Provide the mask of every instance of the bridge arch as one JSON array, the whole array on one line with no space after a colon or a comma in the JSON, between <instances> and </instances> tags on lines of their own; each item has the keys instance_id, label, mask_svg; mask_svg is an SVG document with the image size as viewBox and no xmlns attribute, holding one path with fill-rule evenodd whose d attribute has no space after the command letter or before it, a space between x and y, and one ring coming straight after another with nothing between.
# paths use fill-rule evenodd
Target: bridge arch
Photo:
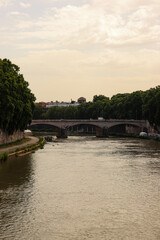
<instances>
[{"instance_id":1,"label":"bridge arch","mask_svg":"<svg viewBox=\"0 0 160 240\"><path fill-rule=\"evenodd\" d=\"M29 129L34 128L36 128L36 126L40 126L42 128L43 127L47 127L48 126L52 128L56 128L59 126L56 126L56 124L40 123L33 123L28 126Z\"/></svg>"},{"instance_id":2,"label":"bridge arch","mask_svg":"<svg viewBox=\"0 0 160 240\"><path fill-rule=\"evenodd\" d=\"M137 124L131 123L117 123L112 125L108 128L108 132L111 133L125 133L138 134L139 132L145 130Z\"/></svg>"},{"instance_id":3,"label":"bridge arch","mask_svg":"<svg viewBox=\"0 0 160 240\"><path fill-rule=\"evenodd\" d=\"M118 120L120 121L116 121L110 122L109 127L110 127L118 125L131 125L137 127L141 127L141 124L139 122L135 121L128 121L124 120L126 121L122 120Z\"/></svg>"},{"instance_id":4,"label":"bridge arch","mask_svg":"<svg viewBox=\"0 0 160 240\"><path fill-rule=\"evenodd\" d=\"M108 132L106 130L106 128L96 125L98 124L90 123L89 122L87 123L78 122L67 126L67 130L68 130L70 134L73 133L79 134L82 133L87 133L94 134L98 137L105 137L103 136L107 137L108 136ZM104 133L105 131L106 133Z\"/></svg>"},{"instance_id":5,"label":"bridge arch","mask_svg":"<svg viewBox=\"0 0 160 240\"><path fill-rule=\"evenodd\" d=\"M27 127L31 130L35 129L36 126L41 126L40 129L42 129L42 127L46 126L50 127L48 128L51 129L55 130L55 133L58 138L61 137L65 138L67 137L66 132L66 130L53 122L54 123L50 122L33 122Z\"/></svg>"},{"instance_id":6,"label":"bridge arch","mask_svg":"<svg viewBox=\"0 0 160 240\"><path fill-rule=\"evenodd\" d=\"M28 126L28 130L29 129L33 131L37 131L37 130L41 132L42 131L47 132L51 130L54 132L56 132L61 128L53 124L39 123L37 123L33 124L35 123L31 124L32 125Z\"/></svg>"},{"instance_id":7,"label":"bridge arch","mask_svg":"<svg viewBox=\"0 0 160 240\"><path fill-rule=\"evenodd\" d=\"M52 120L45 120L41 119L43 120L33 120L29 126L30 128L30 126L39 125L47 125L60 128L61 126L59 123L59 122Z\"/></svg>"}]
</instances>

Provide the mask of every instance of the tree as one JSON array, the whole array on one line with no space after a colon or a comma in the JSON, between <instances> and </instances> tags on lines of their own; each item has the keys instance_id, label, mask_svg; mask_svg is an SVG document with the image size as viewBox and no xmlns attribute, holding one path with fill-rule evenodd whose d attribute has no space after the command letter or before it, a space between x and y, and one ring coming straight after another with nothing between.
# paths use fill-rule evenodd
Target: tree
<instances>
[{"instance_id":1,"label":"tree","mask_svg":"<svg viewBox=\"0 0 160 240\"><path fill-rule=\"evenodd\" d=\"M95 95L93 98L93 102L100 101L110 100L109 99L109 98L103 95Z\"/></svg>"},{"instance_id":2,"label":"tree","mask_svg":"<svg viewBox=\"0 0 160 240\"><path fill-rule=\"evenodd\" d=\"M148 119L151 124L155 124L159 125L160 123L160 86L156 86L158 87L152 88L144 92L143 93L143 103L142 110L144 119Z\"/></svg>"},{"instance_id":3,"label":"tree","mask_svg":"<svg viewBox=\"0 0 160 240\"><path fill-rule=\"evenodd\" d=\"M10 134L19 129L22 131L27 127L27 125L31 123L33 113L35 97L31 92L31 91L28 87L29 84L24 79L23 75L19 73L20 69L17 65L13 64L10 60L4 59L0 59L0 129Z\"/></svg>"},{"instance_id":4,"label":"tree","mask_svg":"<svg viewBox=\"0 0 160 240\"><path fill-rule=\"evenodd\" d=\"M95 95L92 102L83 103L76 107L54 107L50 108L47 112L42 114L42 118L57 119L97 119L98 117L102 117L106 119L131 119L140 120L144 119L149 120L149 122L155 126L160 125L160 86L158 86L145 91L137 91L130 93L122 93L124 94L119 93L115 95L110 99L103 95ZM12 111L12 105L10 105L10 114Z\"/></svg>"},{"instance_id":5,"label":"tree","mask_svg":"<svg viewBox=\"0 0 160 240\"><path fill-rule=\"evenodd\" d=\"M45 112L43 108L40 104L35 104L35 106L33 114L33 119L42 119L43 117L43 115Z\"/></svg>"}]
</instances>

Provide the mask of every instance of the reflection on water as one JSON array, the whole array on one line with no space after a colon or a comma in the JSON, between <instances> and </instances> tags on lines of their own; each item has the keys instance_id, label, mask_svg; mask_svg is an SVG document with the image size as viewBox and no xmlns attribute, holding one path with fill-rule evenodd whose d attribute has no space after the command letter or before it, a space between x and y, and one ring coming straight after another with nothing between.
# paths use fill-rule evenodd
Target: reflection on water
<instances>
[{"instance_id":1,"label":"reflection on water","mask_svg":"<svg viewBox=\"0 0 160 240\"><path fill-rule=\"evenodd\" d=\"M0 164L0 217L0 239L14 239L15 232L14 231L16 228L19 231L18 229L24 216L26 216L29 209L30 196L32 193L32 188L34 180L32 174L32 165L31 156L26 157L9 160L5 162Z\"/></svg>"},{"instance_id":2,"label":"reflection on water","mask_svg":"<svg viewBox=\"0 0 160 240\"><path fill-rule=\"evenodd\" d=\"M145 141L134 139L97 139L94 137L71 137L64 140L55 140L54 142L46 144L44 149L40 150L33 154L21 158L10 160L0 165L0 239L15 240L23 239L48 240L75 240L92 239L96 240L107 239L156 240L160 239L160 196L159 192L160 186L160 143L153 141Z\"/></svg>"}]
</instances>

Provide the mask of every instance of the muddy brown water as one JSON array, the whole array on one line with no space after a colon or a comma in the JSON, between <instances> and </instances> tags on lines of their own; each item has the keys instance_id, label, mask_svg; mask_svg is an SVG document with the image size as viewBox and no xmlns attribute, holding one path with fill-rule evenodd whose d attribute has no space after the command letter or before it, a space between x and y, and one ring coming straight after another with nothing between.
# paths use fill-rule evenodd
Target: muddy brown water
<instances>
[{"instance_id":1,"label":"muddy brown water","mask_svg":"<svg viewBox=\"0 0 160 240\"><path fill-rule=\"evenodd\" d=\"M62 140L56 140L45 145L44 149L39 150L32 154L16 159L12 159L0 164L0 239L15 240L85 240L91 239L96 240L160 240L160 143L149 140L125 139L116 139L112 138L106 139L97 139L94 137L69 137L68 139Z\"/></svg>"}]
</instances>

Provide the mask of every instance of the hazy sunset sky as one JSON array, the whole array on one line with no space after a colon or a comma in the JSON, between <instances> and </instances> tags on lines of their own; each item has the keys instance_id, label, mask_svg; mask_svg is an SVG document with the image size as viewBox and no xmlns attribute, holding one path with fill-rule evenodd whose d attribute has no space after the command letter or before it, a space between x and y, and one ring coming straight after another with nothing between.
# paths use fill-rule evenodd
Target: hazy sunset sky
<instances>
[{"instance_id":1,"label":"hazy sunset sky","mask_svg":"<svg viewBox=\"0 0 160 240\"><path fill-rule=\"evenodd\" d=\"M51 101L60 100L70 101L70 99L77 100L78 97L83 96L91 101L94 94L103 94L110 97L114 94L118 93L131 92L137 90L144 90L160 85L160 0L22 0L0 0L0 58L8 58L20 67L26 81L28 81L31 89L38 101Z\"/></svg>"}]
</instances>

